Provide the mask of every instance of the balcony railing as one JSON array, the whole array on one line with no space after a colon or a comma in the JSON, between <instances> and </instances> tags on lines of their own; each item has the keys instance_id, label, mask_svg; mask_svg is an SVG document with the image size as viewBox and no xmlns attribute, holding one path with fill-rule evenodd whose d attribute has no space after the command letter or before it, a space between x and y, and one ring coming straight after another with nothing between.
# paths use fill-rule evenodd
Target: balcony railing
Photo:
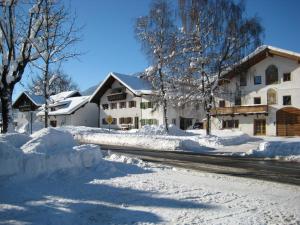
<instances>
[{"instance_id":1,"label":"balcony railing","mask_svg":"<svg viewBox=\"0 0 300 225\"><path fill-rule=\"evenodd\" d=\"M228 115L251 114L264 114L268 113L268 105L253 105L251 106L242 106L224 107L218 107L212 110L211 113L213 116L220 115Z\"/></svg>"},{"instance_id":2,"label":"balcony railing","mask_svg":"<svg viewBox=\"0 0 300 225\"><path fill-rule=\"evenodd\" d=\"M107 96L108 101L112 101L125 100L127 95L127 93L114 93L116 94L111 94Z\"/></svg>"}]
</instances>

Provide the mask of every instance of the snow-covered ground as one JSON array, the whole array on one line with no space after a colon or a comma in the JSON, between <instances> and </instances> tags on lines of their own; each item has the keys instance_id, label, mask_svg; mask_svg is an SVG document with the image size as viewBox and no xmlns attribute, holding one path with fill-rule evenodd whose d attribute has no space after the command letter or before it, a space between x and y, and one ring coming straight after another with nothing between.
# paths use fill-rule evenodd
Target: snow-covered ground
<instances>
[{"instance_id":1,"label":"snow-covered ground","mask_svg":"<svg viewBox=\"0 0 300 225\"><path fill-rule=\"evenodd\" d=\"M300 137L289 138L277 137L255 137L247 135L240 131L224 130L213 130L210 136L207 137L204 130L191 130L183 131L174 126L170 126L169 133L166 133L163 126L153 126L145 126L139 130L122 131L110 130L99 128L75 127L67 127L61 128L70 132L75 136L77 140L81 141L106 145L113 145L148 149L172 151L180 150L206 153L213 154L223 154L256 157L274 158L284 160L295 161L300 162Z\"/></svg>"},{"instance_id":2,"label":"snow-covered ground","mask_svg":"<svg viewBox=\"0 0 300 225\"><path fill-rule=\"evenodd\" d=\"M255 180L181 169L141 161L141 160L113 154L102 153L98 147L93 145L79 145L67 130L48 128L40 131L29 137L23 134L8 134L0 136L0 224L168 224L300 224L300 187Z\"/></svg>"}]
</instances>

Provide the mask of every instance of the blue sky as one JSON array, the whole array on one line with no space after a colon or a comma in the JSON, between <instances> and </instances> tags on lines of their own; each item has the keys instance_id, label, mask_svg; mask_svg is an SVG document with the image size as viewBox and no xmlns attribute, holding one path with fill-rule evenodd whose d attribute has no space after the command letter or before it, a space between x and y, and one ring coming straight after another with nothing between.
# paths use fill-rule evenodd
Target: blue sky
<instances>
[{"instance_id":1,"label":"blue sky","mask_svg":"<svg viewBox=\"0 0 300 225\"><path fill-rule=\"evenodd\" d=\"M97 84L106 76L108 72L113 71L127 74L131 74L142 70L148 66L147 60L134 36L134 19L140 16L147 14L151 0L70 0L71 6L76 12L78 16L78 23L84 25L82 32L82 41L78 44L77 48L86 54L81 56L79 61L75 59L64 64L62 69L73 77L74 81L78 84L81 90ZM250 16L257 14L261 19L262 24L265 29L265 36L263 43L294 51L300 52L300 0L245 0L247 14ZM19 84L14 93L15 98L23 89ZM28 71L24 74L23 84L25 83L30 75ZM177 0L173 1L177 4Z\"/></svg>"}]
</instances>

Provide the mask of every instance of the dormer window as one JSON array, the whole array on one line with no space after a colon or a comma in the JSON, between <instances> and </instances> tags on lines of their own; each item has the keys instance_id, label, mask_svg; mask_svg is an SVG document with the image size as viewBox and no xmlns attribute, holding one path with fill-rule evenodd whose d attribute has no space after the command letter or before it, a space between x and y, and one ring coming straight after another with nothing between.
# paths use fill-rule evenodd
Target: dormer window
<instances>
[{"instance_id":1,"label":"dormer window","mask_svg":"<svg viewBox=\"0 0 300 225\"><path fill-rule=\"evenodd\" d=\"M265 73L266 79L266 85L275 84L279 83L278 82L278 69L275 65L271 65L266 69Z\"/></svg>"}]
</instances>

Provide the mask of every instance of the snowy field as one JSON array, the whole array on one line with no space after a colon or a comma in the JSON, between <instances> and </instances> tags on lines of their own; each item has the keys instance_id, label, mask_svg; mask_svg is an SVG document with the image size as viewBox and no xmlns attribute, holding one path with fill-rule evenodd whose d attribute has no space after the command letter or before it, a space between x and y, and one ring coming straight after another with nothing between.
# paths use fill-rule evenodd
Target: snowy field
<instances>
[{"instance_id":1,"label":"snowy field","mask_svg":"<svg viewBox=\"0 0 300 225\"><path fill-rule=\"evenodd\" d=\"M300 224L300 187L242 178L186 170L144 162L140 160L117 155L102 153L98 147L93 145L78 146L68 131L50 128L39 131L30 137L20 134L0 135L0 165L7 161L6 167L1 167L0 186L0 224Z\"/></svg>"},{"instance_id":2,"label":"snowy field","mask_svg":"<svg viewBox=\"0 0 300 225\"><path fill-rule=\"evenodd\" d=\"M212 154L222 154L255 157L272 158L284 160L300 162L300 137L287 138L281 137L256 137L250 136L240 131L224 130L213 130L211 136L206 136L205 130L189 130L185 131L181 130L176 127L171 125L169 129L169 133L166 133L163 126L146 126L138 130L122 131L113 130L109 131L107 129L99 128L77 127L64 127L64 129L72 133L77 140L91 143L95 143L105 145L113 145L140 148L157 150L174 151L188 151Z\"/></svg>"}]
</instances>

